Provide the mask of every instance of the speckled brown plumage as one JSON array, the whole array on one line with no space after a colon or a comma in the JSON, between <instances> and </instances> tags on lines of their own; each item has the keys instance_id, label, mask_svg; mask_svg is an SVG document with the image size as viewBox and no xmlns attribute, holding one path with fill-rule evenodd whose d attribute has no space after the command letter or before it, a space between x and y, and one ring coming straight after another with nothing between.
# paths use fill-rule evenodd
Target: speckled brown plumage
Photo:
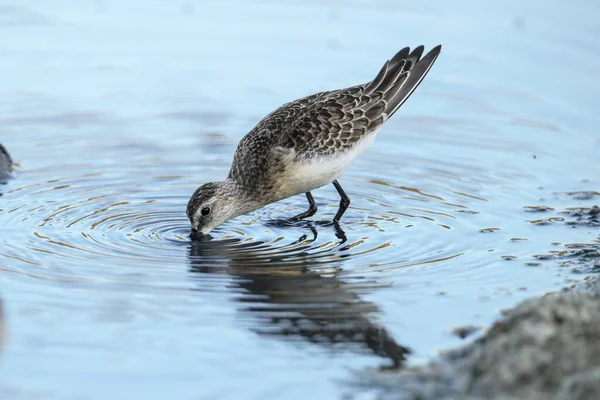
<instances>
[{"instance_id":1,"label":"speckled brown plumage","mask_svg":"<svg viewBox=\"0 0 600 400\"><path fill-rule=\"evenodd\" d=\"M295 161L324 157L347 151L368 135L374 132L394 113L416 88L433 64L440 52L442 46L437 46L421 59L424 46L418 46L411 53L408 47L401 50L390 60L386 62L374 80L368 83L338 90L317 93L283 105L265 117L241 140L236 150L228 178L236 182L242 188L259 196L270 191L278 184L277 177L287 168L292 168Z\"/></svg>"}]
</instances>

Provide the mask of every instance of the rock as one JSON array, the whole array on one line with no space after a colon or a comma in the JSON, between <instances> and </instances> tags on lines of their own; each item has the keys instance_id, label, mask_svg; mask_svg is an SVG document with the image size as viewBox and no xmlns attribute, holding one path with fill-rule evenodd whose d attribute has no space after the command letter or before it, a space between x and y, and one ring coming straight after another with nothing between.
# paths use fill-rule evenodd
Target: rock
<instances>
[{"instance_id":1,"label":"rock","mask_svg":"<svg viewBox=\"0 0 600 400\"><path fill-rule=\"evenodd\" d=\"M466 351L460 352L456 360L468 378L463 392L473 398L489 398L490 393L508 398L547 399L582 399L599 397L585 397L587 393L600 393L600 380L585 381L585 376L592 377L600 367L600 346L596 343L600 333L600 297L579 292L568 292L527 301L506 312L505 317L493 325L481 340L477 341ZM561 397L560 393L571 393L566 397ZM584 397L576 397L577 392Z\"/></svg>"},{"instance_id":2,"label":"rock","mask_svg":"<svg viewBox=\"0 0 600 400\"><path fill-rule=\"evenodd\" d=\"M0 178L7 177L12 171L12 160L6 149L0 143Z\"/></svg>"},{"instance_id":3,"label":"rock","mask_svg":"<svg viewBox=\"0 0 600 400\"><path fill-rule=\"evenodd\" d=\"M600 335L600 278L596 276L581 283L573 289L525 301L514 308L504 312L504 316L498 321L478 340L467 346L447 352L437 359L424 366L405 369L393 374L379 374L369 377L369 385L381 387L381 398L392 399L504 399L587 400L600 399L600 347L597 342Z\"/></svg>"},{"instance_id":4,"label":"rock","mask_svg":"<svg viewBox=\"0 0 600 400\"><path fill-rule=\"evenodd\" d=\"M592 279L587 279L583 281L576 286L574 290L580 293L587 294L591 296L600 296L600 278L590 278Z\"/></svg>"},{"instance_id":5,"label":"rock","mask_svg":"<svg viewBox=\"0 0 600 400\"><path fill-rule=\"evenodd\" d=\"M567 378L560 386L560 390L555 397L558 399L563 399L567 400L572 399L600 399L600 368L597 368L591 371L573 375Z\"/></svg>"}]
</instances>

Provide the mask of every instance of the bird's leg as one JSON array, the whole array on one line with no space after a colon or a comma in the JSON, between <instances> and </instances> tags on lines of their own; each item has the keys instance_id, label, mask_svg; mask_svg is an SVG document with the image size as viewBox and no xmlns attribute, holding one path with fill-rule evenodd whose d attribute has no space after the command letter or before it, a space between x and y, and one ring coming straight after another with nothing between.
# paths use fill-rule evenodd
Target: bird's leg
<instances>
[{"instance_id":1,"label":"bird's leg","mask_svg":"<svg viewBox=\"0 0 600 400\"><path fill-rule=\"evenodd\" d=\"M338 222L350 204L350 199L344 191L340 184L335 179L332 183L341 197L339 208L333 220L333 221Z\"/></svg>"},{"instance_id":2,"label":"bird's leg","mask_svg":"<svg viewBox=\"0 0 600 400\"><path fill-rule=\"evenodd\" d=\"M307 192L305 193L309 203L309 208L307 211L295 216L290 218L290 221L298 221L304 218L306 218L310 217L316 213L318 208L316 203L311 193Z\"/></svg>"}]
</instances>

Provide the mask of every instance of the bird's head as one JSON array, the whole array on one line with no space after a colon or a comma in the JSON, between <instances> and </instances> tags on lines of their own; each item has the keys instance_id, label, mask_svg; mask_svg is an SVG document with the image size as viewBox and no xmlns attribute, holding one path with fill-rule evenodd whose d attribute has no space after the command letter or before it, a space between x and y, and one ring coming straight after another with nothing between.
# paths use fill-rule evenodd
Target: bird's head
<instances>
[{"instance_id":1,"label":"bird's head","mask_svg":"<svg viewBox=\"0 0 600 400\"><path fill-rule=\"evenodd\" d=\"M197 189L189 200L187 207L187 215L191 223L193 233L202 236L206 235L215 228L228 220L252 210L253 208L249 206L250 202L243 198L243 192L239 191L235 185L229 181L213 182L204 184Z\"/></svg>"}]
</instances>

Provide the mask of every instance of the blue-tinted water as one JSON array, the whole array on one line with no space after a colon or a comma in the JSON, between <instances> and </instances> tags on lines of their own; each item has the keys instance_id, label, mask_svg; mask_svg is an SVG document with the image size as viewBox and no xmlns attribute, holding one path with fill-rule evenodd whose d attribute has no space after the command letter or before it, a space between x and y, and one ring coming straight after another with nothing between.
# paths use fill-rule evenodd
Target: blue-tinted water
<instances>
[{"instance_id":1,"label":"blue-tinted water","mask_svg":"<svg viewBox=\"0 0 600 400\"><path fill-rule=\"evenodd\" d=\"M486 326L505 308L522 299L555 290L585 275L571 273L560 253L570 243L594 243L599 233L585 226L574 228L557 219L546 225L529 222L559 216L567 207L589 207L600 202L598 107L600 103L598 3L590 1L540 3L533 1L481 2L305 1L96 1L62 2L0 1L0 139L18 164L12 180L0 187L0 283L6 336L0 359L0 396L9 399L106 399L303 398L309 393L319 398L353 397L356 389L346 384L362 371L388 365L406 356L409 364L427 361L441 349L462 343L450 330L459 325ZM301 195L223 224L210 243L191 243L184 205L198 184L226 176L236 143L258 120L280 104L317 91L348 86L372 79L384 62L403 46L444 44L443 52L423 84L381 131L374 146L339 180L354 201L341 223L348 240L342 243L333 228L315 223L277 229L265 221L301 212L307 205ZM339 199L330 186L314 192L320 209L313 221L332 219ZM544 205L555 209L543 213L527 212L524 207Z\"/></svg>"}]
</instances>

